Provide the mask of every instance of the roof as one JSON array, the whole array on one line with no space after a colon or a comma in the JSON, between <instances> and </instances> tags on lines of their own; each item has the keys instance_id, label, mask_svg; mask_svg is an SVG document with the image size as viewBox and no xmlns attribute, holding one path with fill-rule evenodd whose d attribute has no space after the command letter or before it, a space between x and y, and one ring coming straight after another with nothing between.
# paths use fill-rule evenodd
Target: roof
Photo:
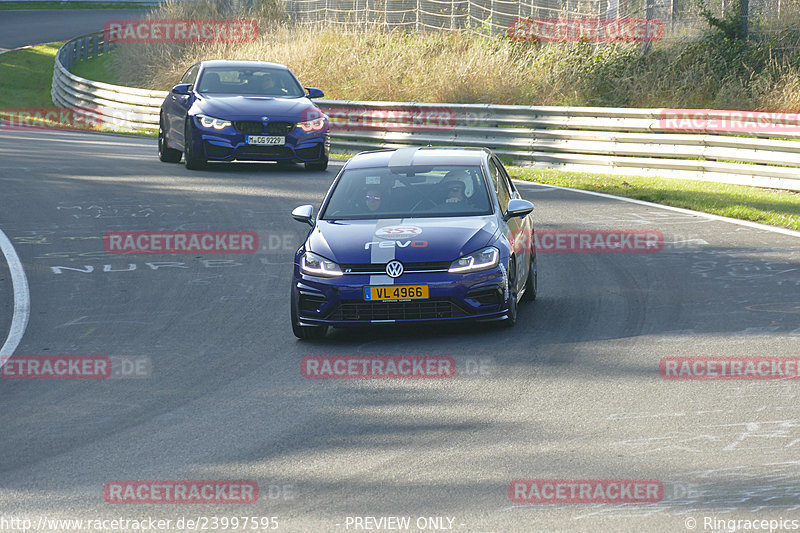
<instances>
[{"instance_id":1,"label":"roof","mask_svg":"<svg viewBox=\"0 0 800 533\"><path fill-rule=\"evenodd\" d=\"M491 152L485 148L453 147L411 147L394 150L384 150L359 153L347 162L347 168L367 168L401 166L420 166L461 165L468 166L479 165L487 158L491 156Z\"/></svg>"},{"instance_id":2,"label":"roof","mask_svg":"<svg viewBox=\"0 0 800 533\"><path fill-rule=\"evenodd\" d=\"M269 68L288 69L288 67L282 64L264 61L244 60L206 60L198 62L203 66L201 67L262 67Z\"/></svg>"}]
</instances>

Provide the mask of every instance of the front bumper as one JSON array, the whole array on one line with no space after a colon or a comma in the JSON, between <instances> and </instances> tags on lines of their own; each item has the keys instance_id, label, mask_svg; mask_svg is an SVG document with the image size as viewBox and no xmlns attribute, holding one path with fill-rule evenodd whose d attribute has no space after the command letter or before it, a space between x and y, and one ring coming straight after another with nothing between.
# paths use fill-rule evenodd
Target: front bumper
<instances>
[{"instance_id":1,"label":"front bumper","mask_svg":"<svg viewBox=\"0 0 800 533\"><path fill-rule=\"evenodd\" d=\"M380 323L406 323L431 321L498 320L506 317L508 306L507 278L505 269L500 268L469 274L432 273L406 274L394 281L394 285L429 285L429 298L420 300L374 301L364 300L363 291L365 286L387 285L381 282L371 283L371 275L352 274L334 278L324 278L303 274L296 263L292 294L298 311L298 319L302 325L327 325L339 327Z\"/></svg>"},{"instance_id":2,"label":"front bumper","mask_svg":"<svg viewBox=\"0 0 800 533\"><path fill-rule=\"evenodd\" d=\"M316 161L329 157L330 139L327 130L307 133L298 128L286 135L282 135L285 139L285 145L265 146L247 144L246 140L248 135L229 127L224 130L212 130L198 125L195 119L193 137L196 153L201 154L209 161L230 161L234 160L249 161L283 161L306 162Z\"/></svg>"}]
</instances>

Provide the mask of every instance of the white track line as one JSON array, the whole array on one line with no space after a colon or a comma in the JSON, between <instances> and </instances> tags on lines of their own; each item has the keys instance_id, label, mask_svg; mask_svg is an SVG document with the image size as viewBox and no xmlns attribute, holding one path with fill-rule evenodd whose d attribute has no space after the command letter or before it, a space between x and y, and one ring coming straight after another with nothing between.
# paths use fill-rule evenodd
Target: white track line
<instances>
[{"instance_id":1,"label":"white track line","mask_svg":"<svg viewBox=\"0 0 800 533\"><path fill-rule=\"evenodd\" d=\"M700 212L692 210L659 204L646 201L590 191L529 181L515 179L514 182L523 185L527 184L563 190L607 198L662 209L703 217L708 219L726 222L762 230L774 232L796 237L800 237L800 231L777 227L764 224Z\"/></svg>"},{"instance_id":2,"label":"white track line","mask_svg":"<svg viewBox=\"0 0 800 533\"><path fill-rule=\"evenodd\" d=\"M13 288L14 308L11 325L8 337L0 350L0 369L3 364L3 358L13 355L22 338L28 324L30 312L30 296L28 282L21 262L11 242L4 232L0 229L0 249L5 257L10 271Z\"/></svg>"}]
</instances>

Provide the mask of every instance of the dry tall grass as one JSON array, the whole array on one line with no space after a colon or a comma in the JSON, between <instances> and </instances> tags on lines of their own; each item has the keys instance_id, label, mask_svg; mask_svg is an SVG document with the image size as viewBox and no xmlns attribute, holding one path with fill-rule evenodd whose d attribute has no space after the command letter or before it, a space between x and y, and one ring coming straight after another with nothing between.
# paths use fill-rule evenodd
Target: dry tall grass
<instances>
[{"instance_id":1,"label":"dry tall grass","mask_svg":"<svg viewBox=\"0 0 800 533\"><path fill-rule=\"evenodd\" d=\"M354 33L331 27L312 28L286 26L278 2L260 4L255 13L238 13L260 19L260 39L251 43L176 45L124 44L117 55L117 68L128 84L155 89L169 89L193 62L204 59L257 59L287 64L306 86L321 87L330 99L545 105L585 105L643 107L693 107L800 110L800 48L797 31L788 27L769 42L756 42L741 48L716 36L692 40L671 40L656 44L648 55L641 55L641 46L635 43L600 46L586 43L518 43L506 39L448 32L415 34L369 30ZM171 2L152 14L152 18L231 18L231 13L221 13L216 2L201 0L194 2Z\"/></svg>"}]
</instances>

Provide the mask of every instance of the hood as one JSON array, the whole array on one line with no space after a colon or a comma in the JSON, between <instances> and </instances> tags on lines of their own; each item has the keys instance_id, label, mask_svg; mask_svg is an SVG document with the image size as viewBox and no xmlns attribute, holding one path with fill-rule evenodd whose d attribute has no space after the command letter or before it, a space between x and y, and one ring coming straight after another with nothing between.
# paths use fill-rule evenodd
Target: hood
<instances>
[{"instance_id":1,"label":"hood","mask_svg":"<svg viewBox=\"0 0 800 533\"><path fill-rule=\"evenodd\" d=\"M413 262L450 261L491 244L498 227L495 217L489 215L481 217L452 217L415 219L332 221L320 220L309 236L306 248L340 264L354 264L385 263L394 258L404 263Z\"/></svg>"},{"instance_id":2,"label":"hood","mask_svg":"<svg viewBox=\"0 0 800 533\"><path fill-rule=\"evenodd\" d=\"M258 96L225 95L213 96L206 96L198 97L194 104L194 108L200 113L207 114L218 118L230 120L262 120L261 116L267 116L271 120L298 122L311 110L318 109L308 98L293 98L289 99Z\"/></svg>"}]
</instances>

